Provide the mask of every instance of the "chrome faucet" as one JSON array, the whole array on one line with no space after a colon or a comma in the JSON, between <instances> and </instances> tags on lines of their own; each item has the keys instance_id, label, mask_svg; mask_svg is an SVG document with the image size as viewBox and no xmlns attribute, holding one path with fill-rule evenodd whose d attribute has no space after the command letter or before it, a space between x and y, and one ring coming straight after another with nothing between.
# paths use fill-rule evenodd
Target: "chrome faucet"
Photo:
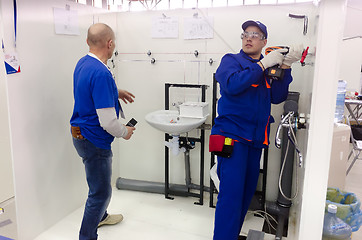
<instances>
[{"instance_id":1,"label":"chrome faucet","mask_svg":"<svg viewBox=\"0 0 362 240\"><path fill-rule=\"evenodd\" d=\"M178 101L180 102L174 102L173 101L172 106L176 107L177 110L180 115L180 105L184 103L182 102Z\"/></svg>"},{"instance_id":2,"label":"chrome faucet","mask_svg":"<svg viewBox=\"0 0 362 240\"><path fill-rule=\"evenodd\" d=\"M299 167L302 167L303 159L303 157L298 145L293 131L297 126L297 119L294 120L294 124L293 126L294 111L290 111L288 114L283 117L277 129L276 135L275 138L275 143L276 147L280 149L281 147L281 143L280 132L282 127L284 127L288 128L288 137L289 141L293 144L298 155L299 161Z\"/></svg>"},{"instance_id":3,"label":"chrome faucet","mask_svg":"<svg viewBox=\"0 0 362 240\"><path fill-rule=\"evenodd\" d=\"M288 114L283 117L277 129L276 135L275 138L275 143L276 147L280 149L281 147L281 143L280 132L282 128L283 127L287 127L289 126L288 121L290 117L294 115L294 112L292 111L291 110Z\"/></svg>"}]
</instances>

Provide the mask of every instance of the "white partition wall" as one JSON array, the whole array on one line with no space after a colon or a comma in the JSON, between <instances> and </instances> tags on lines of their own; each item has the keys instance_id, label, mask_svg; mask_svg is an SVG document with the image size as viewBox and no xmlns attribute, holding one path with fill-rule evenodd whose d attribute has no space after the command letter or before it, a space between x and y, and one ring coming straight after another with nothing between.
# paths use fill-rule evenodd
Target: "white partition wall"
<instances>
[{"instance_id":1,"label":"white partition wall","mask_svg":"<svg viewBox=\"0 0 362 240\"><path fill-rule=\"evenodd\" d=\"M73 102L72 89L72 76L75 65L79 58L87 54L88 50L86 43L86 32L89 26L95 22L105 22L115 29L115 15L110 14L104 15L106 11L64 0L36 0L38 1L17 0L17 41L15 50L14 39L13 1L1 1L4 35L5 51L17 50L20 61L22 72L6 76L8 91L9 111L11 126L11 141L15 183L15 196L17 212L18 240L32 240L39 234L85 203L87 195L87 188L83 165L72 144L69 122L72 112ZM66 10L66 4L73 11L77 12L79 35L55 35L53 11L54 7ZM115 176L119 168L115 167Z\"/></svg>"},{"instance_id":2,"label":"white partition wall","mask_svg":"<svg viewBox=\"0 0 362 240\"><path fill-rule=\"evenodd\" d=\"M340 67L341 46L345 21L346 7L346 0L321 1L319 19L316 62L313 89L309 136L307 158L305 169L305 176L303 190L303 199L301 208L300 229L297 239L320 239L322 235L324 211L326 195L333 130L333 121L335 109L338 76Z\"/></svg>"},{"instance_id":3,"label":"white partition wall","mask_svg":"<svg viewBox=\"0 0 362 240\"><path fill-rule=\"evenodd\" d=\"M14 196L13 173L11 154L10 139L9 119L8 108L7 90L5 65L4 64L0 66L0 134L0 154L1 152L0 160L0 203L5 201ZM0 37L3 38L3 23L0 17ZM4 62L4 56L3 51L0 51L0 63Z\"/></svg>"}]
</instances>

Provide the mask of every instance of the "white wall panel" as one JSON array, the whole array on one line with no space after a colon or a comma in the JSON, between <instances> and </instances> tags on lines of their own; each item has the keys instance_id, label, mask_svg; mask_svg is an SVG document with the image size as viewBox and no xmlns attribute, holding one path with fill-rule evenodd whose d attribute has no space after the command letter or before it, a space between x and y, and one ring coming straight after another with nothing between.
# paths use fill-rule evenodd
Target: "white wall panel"
<instances>
[{"instance_id":1,"label":"white wall panel","mask_svg":"<svg viewBox=\"0 0 362 240\"><path fill-rule=\"evenodd\" d=\"M106 11L66 1L58 0L40 0L36 2L24 0L18 0L17 50L20 60L22 72L8 76L9 109L11 125L11 141L13 152L13 159L15 183L15 195L17 211L18 236L20 240L30 240L85 203L87 195L87 188L84 171L84 167L72 144L69 122L73 109L72 80L73 70L79 58L87 54L88 50L85 39L87 29L94 22L103 21L115 28L115 14L102 15ZM70 5L70 9L78 11L79 28L80 36L60 35L55 34L53 18L53 7L64 8L66 4ZM5 49L11 52L14 48L13 41L14 37L12 1L2 1L3 12Z\"/></svg>"},{"instance_id":2,"label":"white wall panel","mask_svg":"<svg viewBox=\"0 0 362 240\"><path fill-rule=\"evenodd\" d=\"M0 203L14 196L13 173L11 153L10 140L10 135L8 107L7 88L7 80L5 67L4 63L0 67L0 134L0 154L1 152L0 161ZM3 25L1 17L0 19L0 35L3 39ZM0 51L0 61L2 64L4 61L4 55L3 51Z\"/></svg>"}]
</instances>

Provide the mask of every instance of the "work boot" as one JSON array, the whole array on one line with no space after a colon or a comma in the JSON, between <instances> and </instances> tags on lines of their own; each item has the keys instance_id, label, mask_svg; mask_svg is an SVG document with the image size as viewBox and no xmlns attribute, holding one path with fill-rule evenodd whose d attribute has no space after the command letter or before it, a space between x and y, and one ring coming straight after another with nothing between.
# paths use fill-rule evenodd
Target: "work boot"
<instances>
[{"instance_id":1,"label":"work boot","mask_svg":"<svg viewBox=\"0 0 362 240\"><path fill-rule=\"evenodd\" d=\"M121 214L112 215L108 214L106 218L98 224L98 228L99 227L103 225L113 225L118 223L122 221L123 219L123 215Z\"/></svg>"}]
</instances>

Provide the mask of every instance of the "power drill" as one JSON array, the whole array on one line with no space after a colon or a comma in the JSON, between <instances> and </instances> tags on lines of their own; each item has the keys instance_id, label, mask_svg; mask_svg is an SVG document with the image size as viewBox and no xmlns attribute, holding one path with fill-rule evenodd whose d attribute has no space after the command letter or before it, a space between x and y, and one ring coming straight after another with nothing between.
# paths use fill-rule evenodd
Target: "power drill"
<instances>
[{"instance_id":1,"label":"power drill","mask_svg":"<svg viewBox=\"0 0 362 240\"><path fill-rule=\"evenodd\" d=\"M281 69L279 65L275 65L275 66L268 68L268 71L267 76L272 79L275 80L277 80L283 78L284 74L284 69ZM287 51L281 54L286 55L289 51L289 47L287 46L274 46L266 48L265 53L265 55L269 54L272 51L279 49L287 49ZM304 61L308 53L309 47L307 47L307 48L303 50L301 60L300 59L301 66L305 66L305 62Z\"/></svg>"},{"instance_id":2,"label":"power drill","mask_svg":"<svg viewBox=\"0 0 362 240\"><path fill-rule=\"evenodd\" d=\"M269 78L275 80L282 79L284 75L284 69L280 68L280 67L278 64L267 69L268 70L267 75ZM269 54L272 51L280 49L287 49L287 51L281 54L286 55L289 51L289 47L287 46L274 46L266 48L265 53L265 55Z\"/></svg>"}]
</instances>

